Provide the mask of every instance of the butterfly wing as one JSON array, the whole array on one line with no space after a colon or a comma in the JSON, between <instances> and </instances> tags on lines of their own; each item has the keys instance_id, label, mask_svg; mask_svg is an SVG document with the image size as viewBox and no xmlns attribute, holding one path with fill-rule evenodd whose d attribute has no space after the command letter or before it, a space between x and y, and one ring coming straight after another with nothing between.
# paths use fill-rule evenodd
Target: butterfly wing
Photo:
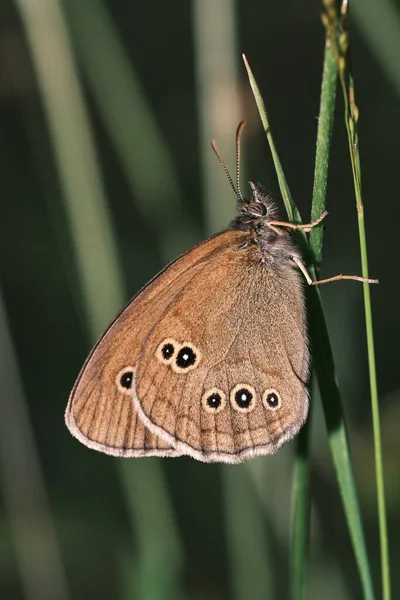
<instances>
[{"instance_id":1,"label":"butterfly wing","mask_svg":"<svg viewBox=\"0 0 400 600\"><path fill-rule=\"evenodd\" d=\"M138 358L134 391L135 405L145 425L168 443L174 444L177 450L204 461L238 462L251 456L273 453L287 440L294 436L306 419L308 408L306 381L309 367L309 358L303 295L298 275L288 263L272 269L261 261L259 249L248 243L249 232L231 231L221 235L229 236L231 243L210 260L183 285L171 304L163 312L148 335Z\"/></svg>"},{"instance_id":2,"label":"butterfly wing","mask_svg":"<svg viewBox=\"0 0 400 600\"><path fill-rule=\"evenodd\" d=\"M132 399L132 391L136 374L136 365L139 354L149 333L173 300L199 271L230 242L221 234L204 242L177 259L157 275L127 306L117 317L91 352L78 377L70 396L65 415L66 423L71 433L87 446L115 456L176 456L180 454L173 440L167 442L144 426L138 415Z\"/></svg>"}]
</instances>

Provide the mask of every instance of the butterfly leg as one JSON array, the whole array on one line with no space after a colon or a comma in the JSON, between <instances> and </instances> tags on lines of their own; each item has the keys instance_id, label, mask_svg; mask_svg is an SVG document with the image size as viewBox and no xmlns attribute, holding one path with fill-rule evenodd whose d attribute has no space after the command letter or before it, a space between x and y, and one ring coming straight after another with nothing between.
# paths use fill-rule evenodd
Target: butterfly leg
<instances>
[{"instance_id":1,"label":"butterfly leg","mask_svg":"<svg viewBox=\"0 0 400 600\"><path fill-rule=\"evenodd\" d=\"M376 279L371 279L365 278L358 276L345 275L341 274L328 278L321 280L313 281L308 272L303 262L296 256L292 256L292 259L303 274L309 286L310 285L318 285L327 283L346 279L358 281L364 283L371 283L376 284L380 281Z\"/></svg>"},{"instance_id":2,"label":"butterfly leg","mask_svg":"<svg viewBox=\"0 0 400 600\"><path fill-rule=\"evenodd\" d=\"M295 230L300 229L306 232L310 232L312 228L320 224L323 219L327 216L328 212L324 210L324 212L319 218L312 222L307 224L299 224L287 222L279 221L268 221L267 224L270 227L275 231L275 227L284 227L289 228Z\"/></svg>"}]
</instances>

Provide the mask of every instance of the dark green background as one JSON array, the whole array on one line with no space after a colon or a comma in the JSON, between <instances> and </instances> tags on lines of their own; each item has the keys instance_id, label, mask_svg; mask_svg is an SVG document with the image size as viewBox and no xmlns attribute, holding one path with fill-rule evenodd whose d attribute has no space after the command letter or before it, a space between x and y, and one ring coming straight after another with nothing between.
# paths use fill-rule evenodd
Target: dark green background
<instances>
[{"instance_id":1,"label":"dark green background","mask_svg":"<svg viewBox=\"0 0 400 600\"><path fill-rule=\"evenodd\" d=\"M139 577L162 586L147 598L158 598L181 597L226 599L243 597L236 579L243 552L241 580L251 599L288 597L288 550L293 442L273 457L256 459L250 467L261 486L257 489L247 468L200 464L189 458L130 460L129 477L134 487L137 468L145 478L147 461L158 461L164 473L179 537L183 545L181 576L173 575L173 586L164 586L163 555L168 569L169 559L163 529L149 539L155 555L161 554L148 573L144 568L135 519L132 525L126 490L122 484L117 460L87 449L71 437L64 424L63 415L70 390L91 345L72 246L72 240L46 117L17 5L8 0L0 4L0 248L1 290L37 451L71 598L146 598L138 589ZM193 242L207 236L200 143L201 127L193 27L193 4L187 0L134 2L92 0L88 4L105 6L142 88L142 94L168 149L182 192L183 205L175 202L174 214L163 218L171 198L163 192L146 212L146 190L137 198L129 185L80 58L73 27L71 37L81 77L124 276L128 299L174 255L187 248L189 224ZM400 95L400 32L397 41L385 35L386 4L376 18L369 13L374 2L357 0L350 24L353 66L360 117L360 148L370 273L381 281L372 294L393 578L393 598L399 595L399 520L399 370L398 267ZM304 219L309 219L324 40L320 2L241 0L232 4L236 9L237 61L244 107L242 117L249 121L243 148L247 177L262 182L279 199L279 189L239 54L245 51L266 100L278 150L293 194ZM379 552L362 286L349 281L326 286L322 291L348 422L357 483L375 582L379 584ZM317 395L313 432L311 552L307 598L361 598L359 581L327 445L325 428ZM338 92L328 186L326 232L321 276L360 272L357 223L341 96ZM37 598L41 595L25 595L16 555L7 494L0 496L0 595L4 599ZM39 514L27 512L23 505L14 507L28 553L37 551L43 533ZM70 0L63 3L71 19L79 19L79 2ZM13 398L3 370L0 402ZM89 27L85 33L86 42L101 46ZM247 522L259 536L241 537ZM151 143L145 135L131 140L138 147ZM1 484L5 486L4 469L8 450L3 447ZM0 435L9 427L5 410L0 422ZM160 243L162 226L164 238L172 240L169 251ZM149 489L149 503L165 502L164 496L156 498ZM138 519L143 530L152 529L145 516ZM235 200L227 183L223 189L234 205ZM218 140L224 157L228 141ZM394 14L400 24L400 12L393 2ZM234 145L235 122L228 143ZM21 497L30 495L28 483Z\"/></svg>"}]
</instances>

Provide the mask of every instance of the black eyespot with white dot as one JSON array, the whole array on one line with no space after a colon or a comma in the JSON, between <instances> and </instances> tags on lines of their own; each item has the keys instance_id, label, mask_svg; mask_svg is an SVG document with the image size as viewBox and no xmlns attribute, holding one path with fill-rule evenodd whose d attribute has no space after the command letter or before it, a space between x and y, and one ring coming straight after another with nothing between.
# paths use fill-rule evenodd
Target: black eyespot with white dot
<instances>
[{"instance_id":1,"label":"black eyespot with white dot","mask_svg":"<svg viewBox=\"0 0 400 600\"><path fill-rule=\"evenodd\" d=\"M270 408L277 408L277 407L279 404L279 400L278 395L272 392L268 394L266 398L266 402Z\"/></svg>"},{"instance_id":2,"label":"black eyespot with white dot","mask_svg":"<svg viewBox=\"0 0 400 600\"><path fill-rule=\"evenodd\" d=\"M171 338L167 338L160 343L156 351L156 357L163 363L167 365L171 363L180 347L177 341Z\"/></svg>"},{"instance_id":3,"label":"black eyespot with white dot","mask_svg":"<svg viewBox=\"0 0 400 600\"><path fill-rule=\"evenodd\" d=\"M183 369L187 368L195 364L197 358L196 354L192 348L187 346L183 346L180 350L177 355L176 362L177 366Z\"/></svg>"},{"instance_id":4,"label":"black eyespot with white dot","mask_svg":"<svg viewBox=\"0 0 400 600\"><path fill-rule=\"evenodd\" d=\"M230 400L233 408L240 412L248 412L252 411L255 407L256 403L256 394L255 389L251 386L247 384L237 384L232 390L230 394Z\"/></svg>"},{"instance_id":5,"label":"black eyespot with white dot","mask_svg":"<svg viewBox=\"0 0 400 600\"><path fill-rule=\"evenodd\" d=\"M129 390L132 386L133 378L133 372L129 371L123 374L120 379L120 385L124 388Z\"/></svg>"},{"instance_id":6,"label":"black eyespot with white dot","mask_svg":"<svg viewBox=\"0 0 400 600\"><path fill-rule=\"evenodd\" d=\"M193 369L197 367L201 357L200 351L192 344L188 342L183 342L180 347L179 351L178 351L174 360L171 364L173 370L178 373L184 373Z\"/></svg>"},{"instance_id":7,"label":"black eyespot with white dot","mask_svg":"<svg viewBox=\"0 0 400 600\"><path fill-rule=\"evenodd\" d=\"M119 371L115 378L115 382L118 389L121 393L126 394L130 394L133 386L134 378L134 371L133 367L127 366Z\"/></svg>"},{"instance_id":8,"label":"black eyespot with white dot","mask_svg":"<svg viewBox=\"0 0 400 600\"><path fill-rule=\"evenodd\" d=\"M253 399L253 395L249 390L245 388L240 388L242 389L237 390L234 395L235 401L239 408L243 409L247 409L250 405Z\"/></svg>"},{"instance_id":9,"label":"black eyespot with white dot","mask_svg":"<svg viewBox=\"0 0 400 600\"><path fill-rule=\"evenodd\" d=\"M225 393L221 390L217 388L212 388L204 393L202 399L202 404L205 411L212 414L216 414L220 412L225 408L226 404L226 397Z\"/></svg>"},{"instance_id":10,"label":"black eyespot with white dot","mask_svg":"<svg viewBox=\"0 0 400 600\"><path fill-rule=\"evenodd\" d=\"M174 345L171 343L167 343L165 344L164 344L161 350L162 355L165 360L167 360L172 357L173 357L175 350Z\"/></svg>"},{"instance_id":11,"label":"black eyespot with white dot","mask_svg":"<svg viewBox=\"0 0 400 600\"><path fill-rule=\"evenodd\" d=\"M275 411L279 409L281 405L281 398L279 393L274 389L269 389L264 392L263 397L263 401L264 407L268 410Z\"/></svg>"},{"instance_id":12,"label":"black eyespot with white dot","mask_svg":"<svg viewBox=\"0 0 400 600\"><path fill-rule=\"evenodd\" d=\"M216 409L220 406L221 402L221 396L218 392L214 392L207 397L207 404L209 408Z\"/></svg>"}]
</instances>

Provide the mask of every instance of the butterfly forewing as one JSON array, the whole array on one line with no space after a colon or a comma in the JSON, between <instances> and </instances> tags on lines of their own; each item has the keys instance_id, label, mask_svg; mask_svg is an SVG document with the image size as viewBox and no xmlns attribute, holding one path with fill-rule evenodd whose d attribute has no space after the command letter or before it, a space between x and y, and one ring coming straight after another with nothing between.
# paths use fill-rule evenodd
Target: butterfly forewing
<instances>
[{"instance_id":1,"label":"butterfly forewing","mask_svg":"<svg viewBox=\"0 0 400 600\"><path fill-rule=\"evenodd\" d=\"M220 251L220 239L217 245L215 237L201 244L176 260L151 281L126 307L114 321L90 354L72 390L65 415L66 423L72 434L89 447L117 456L169 455L173 457L182 453L175 448L175 444L171 439L167 442L161 437L147 429L139 418L132 396L137 359L144 343L151 330L182 290L198 272L202 270L204 261Z\"/></svg>"}]
</instances>

